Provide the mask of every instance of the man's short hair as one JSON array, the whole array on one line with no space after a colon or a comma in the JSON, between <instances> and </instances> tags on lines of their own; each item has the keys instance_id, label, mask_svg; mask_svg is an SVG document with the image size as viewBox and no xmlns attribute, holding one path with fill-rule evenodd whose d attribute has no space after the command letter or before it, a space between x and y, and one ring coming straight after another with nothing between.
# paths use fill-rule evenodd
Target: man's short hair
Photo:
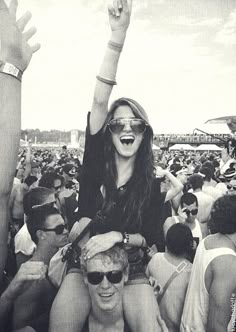
<instances>
[{"instance_id":1,"label":"man's short hair","mask_svg":"<svg viewBox=\"0 0 236 332\"><path fill-rule=\"evenodd\" d=\"M189 227L181 223L177 223L177 224L172 225L167 232L166 239L166 245L169 252L177 256L180 256L185 254L189 254L192 252L193 242L193 238L192 233Z\"/></svg>"},{"instance_id":2,"label":"man's short hair","mask_svg":"<svg viewBox=\"0 0 236 332\"><path fill-rule=\"evenodd\" d=\"M204 181L206 181L210 182L212 178L213 174L212 170L209 168L204 166L204 168L203 166L200 170L200 173L204 175L205 177L204 176Z\"/></svg>"},{"instance_id":3,"label":"man's short hair","mask_svg":"<svg viewBox=\"0 0 236 332\"><path fill-rule=\"evenodd\" d=\"M106 251L98 253L89 260L85 260L82 254L81 259L81 268L84 273L88 272L87 271L87 266L88 262L95 259L100 260L105 264L108 263L120 264L122 269L123 270L127 269L128 265L128 257L127 253L124 248L118 245L116 245Z\"/></svg>"},{"instance_id":4,"label":"man's short hair","mask_svg":"<svg viewBox=\"0 0 236 332\"><path fill-rule=\"evenodd\" d=\"M183 204L190 205L196 203L196 206L198 206L198 200L196 196L194 194L187 192L188 193L184 193L181 197L180 202L181 209L183 206Z\"/></svg>"},{"instance_id":5,"label":"man's short hair","mask_svg":"<svg viewBox=\"0 0 236 332\"><path fill-rule=\"evenodd\" d=\"M191 185L193 189L194 190L198 189L202 189L203 183L203 177L199 174L194 174L189 177L189 182Z\"/></svg>"},{"instance_id":6,"label":"man's short hair","mask_svg":"<svg viewBox=\"0 0 236 332\"><path fill-rule=\"evenodd\" d=\"M26 220L26 223L28 230L33 242L35 242L35 244L38 244L38 238L36 234L37 231L44 228L47 217L54 215L60 214L59 210L58 209L54 207L49 205L44 205L46 206L39 207L32 210L32 211Z\"/></svg>"},{"instance_id":7,"label":"man's short hair","mask_svg":"<svg viewBox=\"0 0 236 332\"><path fill-rule=\"evenodd\" d=\"M236 233L236 195L224 195L216 200L212 208L211 213L211 219L209 223L209 225L211 232L212 233L231 234Z\"/></svg>"},{"instance_id":8,"label":"man's short hair","mask_svg":"<svg viewBox=\"0 0 236 332\"><path fill-rule=\"evenodd\" d=\"M53 194L54 196L54 191L50 189L42 187L35 187L37 188L33 188L28 192L26 193L24 197L23 202L24 213L28 216L32 211L32 207L36 205L40 205L44 204L47 199L49 195Z\"/></svg>"}]
</instances>

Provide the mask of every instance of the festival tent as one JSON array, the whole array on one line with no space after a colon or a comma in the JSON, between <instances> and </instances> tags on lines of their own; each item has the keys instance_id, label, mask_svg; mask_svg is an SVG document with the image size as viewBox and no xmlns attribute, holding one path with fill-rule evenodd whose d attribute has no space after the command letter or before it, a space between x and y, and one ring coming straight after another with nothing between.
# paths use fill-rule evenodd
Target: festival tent
<instances>
[{"instance_id":1,"label":"festival tent","mask_svg":"<svg viewBox=\"0 0 236 332\"><path fill-rule=\"evenodd\" d=\"M169 151L180 150L190 151L194 151L195 149L195 147L194 147L189 144L176 144L174 145L169 148Z\"/></svg>"},{"instance_id":2,"label":"festival tent","mask_svg":"<svg viewBox=\"0 0 236 332\"><path fill-rule=\"evenodd\" d=\"M154 150L160 150L160 147L159 147L154 144L152 146L153 151Z\"/></svg>"},{"instance_id":3,"label":"festival tent","mask_svg":"<svg viewBox=\"0 0 236 332\"><path fill-rule=\"evenodd\" d=\"M201 144L200 146L196 147L196 151L220 151L223 149L214 144Z\"/></svg>"}]
</instances>

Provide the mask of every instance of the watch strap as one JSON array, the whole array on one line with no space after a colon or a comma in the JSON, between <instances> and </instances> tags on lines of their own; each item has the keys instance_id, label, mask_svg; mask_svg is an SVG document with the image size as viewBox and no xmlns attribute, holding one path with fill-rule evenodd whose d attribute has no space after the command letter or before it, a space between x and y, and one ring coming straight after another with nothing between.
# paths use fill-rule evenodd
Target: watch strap
<instances>
[{"instance_id":1,"label":"watch strap","mask_svg":"<svg viewBox=\"0 0 236 332\"><path fill-rule=\"evenodd\" d=\"M10 63L6 62L0 61L0 73L3 73L14 77L20 81L21 83L22 79L23 72L18 68L14 65Z\"/></svg>"}]
</instances>

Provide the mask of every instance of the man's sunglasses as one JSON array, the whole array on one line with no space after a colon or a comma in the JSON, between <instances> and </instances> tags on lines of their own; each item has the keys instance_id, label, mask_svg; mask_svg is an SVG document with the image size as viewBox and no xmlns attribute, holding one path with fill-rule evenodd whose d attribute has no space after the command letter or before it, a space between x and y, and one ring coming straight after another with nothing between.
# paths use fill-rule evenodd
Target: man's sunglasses
<instances>
[{"instance_id":1,"label":"man's sunglasses","mask_svg":"<svg viewBox=\"0 0 236 332\"><path fill-rule=\"evenodd\" d=\"M227 185L227 189L231 190L230 189L236 190L236 186L235 186L229 184Z\"/></svg>"},{"instance_id":2,"label":"man's sunglasses","mask_svg":"<svg viewBox=\"0 0 236 332\"><path fill-rule=\"evenodd\" d=\"M185 209L182 211L186 213L189 218L190 214L195 215L197 215L198 211L198 209L188 210L189 209Z\"/></svg>"},{"instance_id":3,"label":"man's sunglasses","mask_svg":"<svg viewBox=\"0 0 236 332\"><path fill-rule=\"evenodd\" d=\"M113 270L115 271L110 271L105 273L101 272L88 272L87 275L87 279L89 283L93 285L97 285L101 283L103 280L105 275L110 284L111 283L116 284L120 283L123 277L123 271L117 270Z\"/></svg>"},{"instance_id":4,"label":"man's sunglasses","mask_svg":"<svg viewBox=\"0 0 236 332\"><path fill-rule=\"evenodd\" d=\"M47 208L51 208L55 207L56 203L56 201L52 201L52 202L36 205L33 205L32 208L32 210L41 209Z\"/></svg>"},{"instance_id":5,"label":"man's sunglasses","mask_svg":"<svg viewBox=\"0 0 236 332\"><path fill-rule=\"evenodd\" d=\"M108 127L111 132L112 133L117 134L121 133L124 129L126 124L129 124L130 127L135 134L141 134L145 132L146 128L149 125L143 120L138 118L134 118L132 119L113 119L108 123Z\"/></svg>"},{"instance_id":6,"label":"man's sunglasses","mask_svg":"<svg viewBox=\"0 0 236 332\"><path fill-rule=\"evenodd\" d=\"M58 235L61 235L67 227L66 225L62 224L59 225L54 228L50 229L43 228L39 230L41 230L45 232L54 232Z\"/></svg>"}]
</instances>

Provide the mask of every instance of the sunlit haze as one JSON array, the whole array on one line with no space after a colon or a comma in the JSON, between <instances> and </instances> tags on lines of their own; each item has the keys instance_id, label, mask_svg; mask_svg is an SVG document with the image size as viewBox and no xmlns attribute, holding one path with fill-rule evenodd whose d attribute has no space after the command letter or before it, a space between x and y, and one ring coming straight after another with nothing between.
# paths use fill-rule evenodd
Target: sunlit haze
<instances>
[{"instance_id":1,"label":"sunlit haze","mask_svg":"<svg viewBox=\"0 0 236 332\"><path fill-rule=\"evenodd\" d=\"M140 102L147 111L155 133L190 133L196 127L212 132L229 132L227 125L203 125L208 119L220 116L236 114L236 0L134 0L132 19L125 46L121 56L117 78L118 85L114 89L111 100L120 96L128 96ZM22 128L58 129L67 130L74 129L85 129L86 115L91 106L95 80L110 34L105 1L101 0L40 0L19 0L19 14L29 9L33 15L32 23L39 30L34 40L41 42L41 49L33 58L29 68L23 78Z\"/></svg>"}]
</instances>

